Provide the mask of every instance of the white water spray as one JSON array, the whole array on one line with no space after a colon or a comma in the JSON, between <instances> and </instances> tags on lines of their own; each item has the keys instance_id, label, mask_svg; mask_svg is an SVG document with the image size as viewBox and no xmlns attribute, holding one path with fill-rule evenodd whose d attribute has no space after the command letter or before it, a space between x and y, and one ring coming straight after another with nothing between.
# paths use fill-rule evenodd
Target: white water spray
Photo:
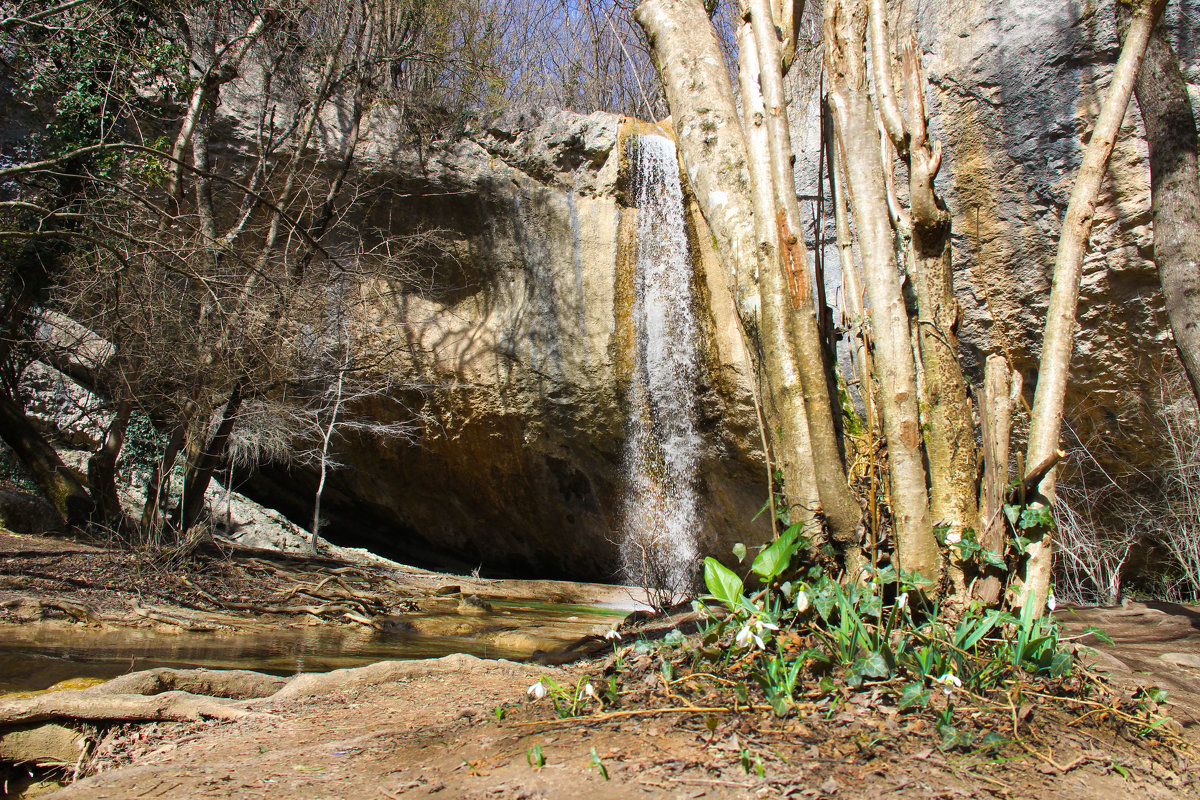
<instances>
[{"instance_id":1,"label":"white water spray","mask_svg":"<svg viewBox=\"0 0 1200 800\"><path fill-rule=\"evenodd\" d=\"M633 319L635 348L634 369L629 392L630 419L624 460L629 482L623 506L622 564L625 578L629 583L685 593L693 588L698 560L696 535L702 520L697 493L701 441L696 422L696 386L699 373L699 352L692 285L692 267L674 142L661 136L638 136L634 145L633 195L637 210L636 258Z\"/></svg>"}]
</instances>

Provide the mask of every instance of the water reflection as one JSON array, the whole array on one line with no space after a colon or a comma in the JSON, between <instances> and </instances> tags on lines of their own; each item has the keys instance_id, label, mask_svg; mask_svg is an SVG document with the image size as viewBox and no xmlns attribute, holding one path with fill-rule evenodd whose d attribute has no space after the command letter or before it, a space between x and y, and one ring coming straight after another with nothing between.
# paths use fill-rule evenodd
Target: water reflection
<instances>
[{"instance_id":1,"label":"water reflection","mask_svg":"<svg viewBox=\"0 0 1200 800\"><path fill-rule=\"evenodd\" d=\"M453 613L405 615L382 632L365 629L334 629L324 626L283 627L238 634L171 632L147 629L95 629L50 622L0 627L0 693L43 689L63 679L78 677L106 678L154 667L192 667L248 669L282 675L360 666L383 660L429 658L460 652L487 658L525 658L538 649L551 650L587 634L600 633L615 623L624 612L601 608L493 601L494 612L470 618Z\"/></svg>"}]
</instances>

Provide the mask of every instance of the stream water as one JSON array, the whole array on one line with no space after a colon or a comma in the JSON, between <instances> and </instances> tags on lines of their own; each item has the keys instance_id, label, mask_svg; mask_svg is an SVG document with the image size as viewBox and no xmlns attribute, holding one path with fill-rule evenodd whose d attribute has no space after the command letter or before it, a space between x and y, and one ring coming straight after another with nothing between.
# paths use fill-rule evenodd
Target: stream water
<instances>
[{"instance_id":1,"label":"stream water","mask_svg":"<svg viewBox=\"0 0 1200 800\"><path fill-rule=\"evenodd\" d=\"M616 624L628 611L600 607L547 604L535 601L492 601L493 611L484 615L414 614L405 616L403 628L390 631L352 630L322 626L280 627L236 634L172 632L133 628L90 628L61 623L34 623L0 626L0 695L45 689L62 680L78 678L108 678L153 667L246 669L282 675L355 667L384 660L430 658L461 652L487 658L525 659L536 650L552 650L588 634L599 633Z\"/></svg>"},{"instance_id":2,"label":"stream water","mask_svg":"<svg viewBox=\"0 0 1200 800\"><path fill-rule=\"evenodd\" d=\"M700 363L692 279L693 270L684 212L684 204L674 141L658 135L638 135L631 141L634 198L637 209L636 257L634 295L635 360L629 395L630 414L625 459L629 483L623 509L624 535L622 543L623 574L629 583L687 593L695 578L698 553L695 536L701 521L697 489L701 439L697 427L696 392Z\"/></svg>"}]
</instances>

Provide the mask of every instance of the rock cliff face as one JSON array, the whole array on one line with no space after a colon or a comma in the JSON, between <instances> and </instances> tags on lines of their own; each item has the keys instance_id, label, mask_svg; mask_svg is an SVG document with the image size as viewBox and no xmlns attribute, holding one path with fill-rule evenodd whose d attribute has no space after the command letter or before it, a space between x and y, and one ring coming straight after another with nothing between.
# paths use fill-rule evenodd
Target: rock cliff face
<instances>
[{"instance_id":1,"label":"rock cliff face","mask_svg":"<svg viewBox=\"0 0 1200 800\"><path fill-rule=\"evenodd\" d=\"M420 562L526 574L603 579L614 578L620 534L617 510L626 484L622 456L627 422L630 238L620 169L620 119L560 113L509 117L450 143L418 148L396 146L380 120L368 138L356 179L374 196L362 225L399 232L419 228L440 230L441 244L423 251L421 275L395 284L361 287L373 296L360 332L364 345L390 354L390 370L430 389L425 407L434 419L412 443L353 438L338 456L351 466L335 474L326 497L332 539ZM987 353L1008 351L1032 390L1058 229L1084 141L1118 52L1112 7L1071 0L947 0L934 4L902 0L893 5L926 53L935 131L947 145L941 188L953 212L964 355L974 380ZM1172 366L1172 348L1153 264L1148 169L1139 115L1132 108L1109 172L1086 266L1065 444L1090 443L1099 455L1148 463L1156 459L1150 417L1159 384L1155 376ZM720 277L702 232L695 237L701 336L706 361L698 398L704 438L701 497L708 518L698 535L702 550L722 554L735 541L755 542L767 533L764 522L750 522L764 500L763 468L743 353ZM815 197L819 138L814 125L818 79L795 72L796 113L800 194ZM254 494L302 520L308 512L314 476L267 466L249 480ZM1200 86L1200 0L1171 0L1167 17L1192 87ZM831 226L825 237L831 283L837 276Z\"/></svg>"},{"instance_id":2,"label":"rock cliff face","mask_svg":"<svg viewBox=\"0 0 1200 800\"><path fill-rule=\"evenodd\" d=\"M893 32L913 32L922 51L931 86L928 93L933 131L946 146L939 188L953 214L956 285L964 317L959 337L970 377L978 383L986 355L1007 352L1025 379L1026 398L1032 402L1051 274L1061 221L1082 153L1119 52L1113 4L1071 0L944 0L938 3L892 0ZM1154 421L1163 372L1178 369L1153 259L1148 159L1137 101L1130 106L1101 194L1084 273L1063 446L1070 450L1085 444L1108 470L1122 463L1151 468L1160 460ZM792 76L797 106L806 112L794 115L794 139L804 151L796 166L801 195L817 196L819 74L811 70ZM1200 0L1169 0L1165 20L1191 88L1193 106L1200 108ZM829 272L838 272L832 222L824 231Z\"/></svg>"},{"instance_id":3,"label":"rock cliff face","mask_svg":"<svg viewBox=\"0 0 1200 800\"><path fill-rule=\"evenodd\" d=\"M616 578L621 534L618 515L627 482L623 462L630 374L632 232L619 154L620 120L613 115L517 115L417 155L411 148L390 149L375 135L369 140L357 179L369 183L376 201L362 225L396 232L437 230L437 245L419 253L418 274L388 285L363 286L367 311L359 323L360 346L389 355L391 376L426 388L424 410L432 419L411 443L358 437L346 442L337 458L350 466L334 474L322 506L329 509L329 536L338 542L367 544L382 553L419 562L516 573L600 579ZM703 550L728 553L733 541L754 542L767 534L765 521L751 522L765 500L764 474L743 353L715 265L698 252L695 280L704 365L698 399L703 438L700 497L707 518L697 536ZM250 491L302 521L309 512L313 475L266 466L250 479Z\"/></svg>"}]
</instances>

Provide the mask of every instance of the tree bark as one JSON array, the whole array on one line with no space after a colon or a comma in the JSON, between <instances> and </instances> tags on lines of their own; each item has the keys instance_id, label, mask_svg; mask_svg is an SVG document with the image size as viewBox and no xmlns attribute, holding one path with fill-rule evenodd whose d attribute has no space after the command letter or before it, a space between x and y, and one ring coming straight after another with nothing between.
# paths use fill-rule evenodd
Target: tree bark
<instances>
[{"instance_id":1,"label":"tree bark","mask_svg":"<svg viewBox=\"0 0 1200 800\"><path fill-rule=\"evenodd\" d=\"M228 449L228 442L240 413L243 397L243 382L239 380L234 386L226 403L217 429L198 457L190 466L184 481L183 498L178 520L178 529L181 534L191 529L199 519L204 507L204 498L211 479Z\"/></svg>"},{"instance_id":2,"label":"tree bark","mask_svg":"<svg viewBox=\"0 0 1200 800\"><path fill-rule=\"evenodd\" d=\"M899 567L939 583L941 575L941 554L930 524L929 504L919 422L916 371L908 317L900 285L883 177L884 173L875 114L867 92L867 77L863 54L868 16L864 0L825 0L825 45L830 84L830 101L835 120L838 143L844 155L849 194L858 231L873 341L879 405L890 463L891 505Z\"/></svg>"},{"instance_id":3,"label":"tree bark","mask_svg":"<svg viewBox=\"0 0 1200 800\"><path fill-rule=\"evenodd\" d=\"M909 208L913 284L917 301L917 337L928 426L924 439L930 479L930 510L935 524L947 526L946 541L952 546L961 540L967 528L978 532L977 458L971 402L959 359L957 329L960 313L953 286L951 235L951 215L933 185L941 164L941 143L928 138L924 95L926 79L915 40L910 38L902 50L902 66L908 114L901 142L893 142L903 154L906 147L910 181ZM956 559L951 566L956 592L965 603L961 565Z\"/></svg>"},{"instance_id":4,"label":"tree bark","mask_svg":"<svg viewBox=\"0 0 1200 800\"><path fill-rule=\"evenodd\" d=\"M1198 135L1192 107L1179 63L1169 43L1165 26L1160 22L1152 31L1134 89L1146 133L1150 163L1154 253L1169 319L1179 354L1195 395L1200 401L1200 175L1198 171Z\"/></svg>"},{"instance_id":5,"label":"tree bark","mask_svg":"<svg viewBox=\"0 0 1200 800\"><path fill-rule=\"evenodd\" d=\"M88 481L95 504L94 518L102 524L119 527L123 521L124 515L116 488L116 463L124 443L126 430L133 410L133 403L127 399L119 401L117 411L105 434L101 447L88 460Z\"/></svg>"},{"instance_id":6,"label":"tree bark","mask_svg":"<svg viewBox=\"0 0 1200 800\"><path fill-rule=\"evenodd\" d=\"M755 213L766 216L771 207L779 230L779 253L783 260L775 259L776 268L785 266L790 276L791 299L790 308L778 287L772 296L762 290L765 326L767 302L778 302L781 317L776 323L786 332L786 357L797 371L803 396L803 415L807 420L812 462L822 466L814 471L822 512L845 559L848 574L855 576L864 564L859 544L863 511L849 491L830 391L809 273L809 254L804 244L792 165L792 148L788 126L779 46L768 0L748 0L759 65L759 84L763 94L774 201L769 207L756 204ZM800 418L800 409L788 408L788 418Z\"/></svg>"},{"instance_id":7,"label":"tree bark","mask_svg":"<svg viewBox=\"0 0 1200 800\"><path fill-rule=\"evenodd\" d=\"M53 447L32 425L17 402L5 393L0 392L0 437L10 446L27 469L44 495L68 524L80 526L87 523L94 505L84 484L62 461Z\"/></svg>"},{"instance_id":8,"label":"tree bark","mask_svg":"<svg viewBox=\"0 0 1200 800\"><path fill-rule=\"evenodd\" d=\"M745 141L721 51L703 6L698 0L644 0L635 11L636 18L646 32L660 73L689 184L713 233L718 253L728 272L726 280L736 300L742 323L755 338L759 303L757 286L759 261L752 200L753 194Z\"/></svg>"},{"instance_id":9,"label":"tree bark","mask_svg":"<svg viewBox=\"0 0 1200 800\"><path fill-rule=\"evenodd\" d=\"M980 415L984 472L980 490L980 511L982 524L979 533L979 541L985 547L1002 555L1006 548L1006 529L1002 511L1008 483L1012 411L1022 383L1020 373L1012 370L1003 356L991 355L986 360ZM984 567L981 580L975 586L975 596L984 606L995 606L1000 599L1007 575L992 567Z\"/></svg>"},{"instance_id":10,"label":"tree bark","mask_svg":"<svg viewBox=\"0 0 1200 800\"><path fill-rule=\"evenodd\" d=\"M1099 190L1153 29L1167 0L1151 0L1136 10L1093 131L1084 154L1063 222L1054 269L1026 456L1026 464L1041 464L1057 452L1061 430L1082 270ZM1032 602L1038 614L1043 613L1048 595L1053 558L1053 528L1043 531L1038 541L1030 544L1022 584L1015 603L1019 606ZM1055 471L1052 467L1040 481L1035 504L1044 506L1054 503Z\"/></svg>"},{"instance_id":11,"label":"tree bark","mask_svg":"<svg viewBox=\"0 0 1200 800\"><path fill-rule=\"evenodd\" d=\"M799 410L803 391L799 375L794 368L790 341L784 332L786 286L783 281L779 259L779 230L771 215L756 212L754 218L758 242L756 251L762 255L763 265L759 272L758 292L762 301L759 349L759 394L765 400L769 434L778 466L785 476L784 486L789 522L807 525L815 519L820 502L807 417L786 417L787 410ZM766 111L759 81L759 57L751 24L743 12L743 21L737 32L743 123L747 146L747 162L751 178L754 209L774 208L775 199ZM795 475L804 475L803 480L796 480Z\"/></svg>"},{"instance_id":12,"label":"tree bark","mask_svg":"<svg viewBox=\"0 0 1200 800\"><path fill-rule=\"evenodd\" d=\"M812 498L818 498L800 379L791 353L784 313L775 305L784 297L776 236L765 228L774 224L773 190L769 173L756 185L747 142L738 117L729 81L715 34L699 0L646 0L634 12L650 41L672 113L672 120L688 181L715 238L718 254L728 271L727 282L736 299L749 350L759 358L764 398L769 398L771 409L769 428L777 462L784 475L785 489L794 501L802 522L814 513ZM772 201L765 220L755 207L760 194ZM747 127L764 123L750 118Z\"/></svg>"}]
</instances>

